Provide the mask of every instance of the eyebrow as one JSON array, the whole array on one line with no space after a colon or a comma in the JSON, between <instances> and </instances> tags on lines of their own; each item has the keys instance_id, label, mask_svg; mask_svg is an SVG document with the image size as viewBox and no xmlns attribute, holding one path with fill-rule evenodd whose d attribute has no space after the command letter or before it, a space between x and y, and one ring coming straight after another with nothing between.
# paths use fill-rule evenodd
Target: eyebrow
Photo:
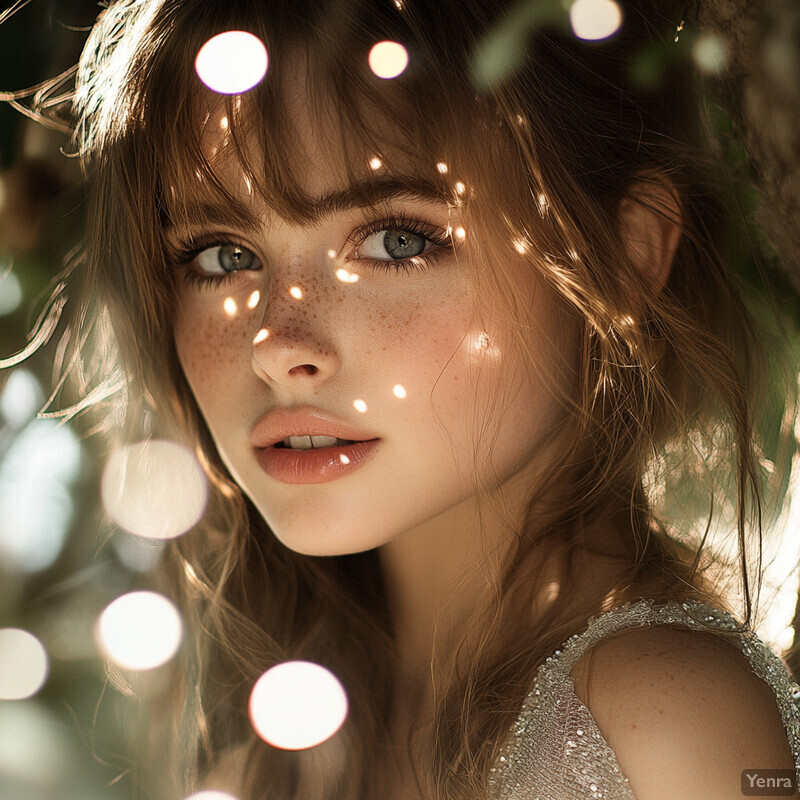
<instances>
[{"instance_id":1,"label":"eyebrow","mask_svg":"<svg viewBox=\"0 0 800 800\"><path fill-rule=\"evenodd\" d=\"M354 209L372 207L388 199L398 198L406 200L439 203L449 203L453 200L442 183L415 176L388 177L365 180L315 198L302 195L291 198L288 203L296 212L297 218L307 223L317 223L334 214ZM211 202L203 202L198 204L189 203L186 207L187 217L224 225L237 225L249 233L257 233L262 227L262 221L243 202L234 205ZM173 230L178 227L172 219L166 219L165 230Z\"/></svg>"}]
</instances>

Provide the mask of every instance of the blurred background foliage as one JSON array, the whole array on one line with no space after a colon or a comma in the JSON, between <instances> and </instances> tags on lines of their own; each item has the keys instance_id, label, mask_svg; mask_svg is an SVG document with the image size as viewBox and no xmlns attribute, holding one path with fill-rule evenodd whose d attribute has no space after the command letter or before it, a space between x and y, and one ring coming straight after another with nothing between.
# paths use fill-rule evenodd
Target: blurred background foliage
<instances>
[{"instance_id":1,"label":"blurred background foliage","mask_svg":"<svg viewBox=\"0 0 800 800\"><path fill-rule=\"evenodd\" d=\"M0 800L113 800L131 795L126 775L126 710L124 693L108 689L106 670L94 643L93 624L107 602L138 583L159 554L128 536L114 532L98 509L98 482L104 455L102 442L76 434L69 425L35 416L52 392L53 342L14 370L0 370L0 626L31 630L44 644L50 656L49 678L35 699L0 701ZM684 7L654 2L674 21L675 43L671 58L693 60L697 70L698 108L705 118L711 148L716 149L732 213L741 220L732 249L740 255L736 266L766 326L797 343L800 317L800 216L795 198L800 194L799 100L800 88L800 35L787 47L786 32L800 31L795 0L750 4L736 0L699 0ZM67 255L80 242L85 188L67 136L31 121L5 103L0 103L0 361L23 349ZM34 0L0 24L0 92L18 91L53 77L75 63L88 30L101 7L93 0ZM524 56L525 32L538 25L568 26L569 0L524 0L476 53L475 76L479 86L503 79ZM638 87L656 86L665 74L664 48L643 49L630 64L630 81ZM785 575L797 597L796 549L781 550ZM797 535L791 514L774 533L791 546ZM791 627L773 636L772 645L784 650L792 644ZM774 420L782 417L783 399L775 393ZM773 108L782 121L776 134L770 116ZM682 503L691 504L691 487L683 487ZM800 671L797 652L792 663L796 678ZM800 621L793 604L795 631ZM771 456L767 435L764 456Z\"/></svg>"}]
</instances>

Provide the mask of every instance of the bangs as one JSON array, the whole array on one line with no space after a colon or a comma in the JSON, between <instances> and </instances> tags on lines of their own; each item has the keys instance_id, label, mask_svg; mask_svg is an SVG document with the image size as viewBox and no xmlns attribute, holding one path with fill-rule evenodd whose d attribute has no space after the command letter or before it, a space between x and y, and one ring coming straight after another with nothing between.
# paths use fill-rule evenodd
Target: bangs
<instances>
[{"instance_id":1,"label":"bangs","mask_svg":"<svg viewBox=\"0 0 800 800\"><path fill-rule=\"evenodd\" d=\"M142 39L151 39L151 46L139 46L127 63L115 65L116 73L105 78L116 99L114 119L93 119L94 130L84 128L85 157L91 158L92 150L108 151L109 140L128 155L135 184L155 197L160 227L190 225L209 220L204 211L214 207L215 221L222 224L251 219L252 213L220 178L220 166L234 159L248 188L285 220L299 224L313 219L316 199L304 191L302 175L310 163L297 130L296 97L301 97L314 140L325 145L320 155L346 187L365 188L358 205L370 206L373 193L366 187L377 180L403 182L410 174L427 180L445 200L459 199L486 122L486 112L466 79L471 42L462 24L460 31L431 25L431 8L401 14L389 0L385 3L307 3L287 11L280 3L240 2L221 9L221 4L164 2L142 22ZM242 95L220 95L205 87L194 72L194 57L205 42L220 32L241 29L253 33L267 45L270 70L258 86ZM399 80L381 80L368 69L369 48L382 39L401 40L410 52L410 65ZM441 70L441 50L448 52L448 69ZM101 60L107 72L118 52Z\"/></svg>"}]
</instances>

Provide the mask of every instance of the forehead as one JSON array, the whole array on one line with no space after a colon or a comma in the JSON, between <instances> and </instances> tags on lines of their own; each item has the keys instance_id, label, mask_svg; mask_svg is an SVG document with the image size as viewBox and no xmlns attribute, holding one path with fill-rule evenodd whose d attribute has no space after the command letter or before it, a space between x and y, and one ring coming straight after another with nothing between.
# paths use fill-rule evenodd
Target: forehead
<instances>
[{"instance_id":1,"label":"forehead","mask_svg":"<svg viewBox=\"0 0 800 800\"><path fill-rule=\"evenodd\" d=\"M407 194L432 200L451 200L460 196L456 186L464 186L447 165L446 148L431 135L433 129L401 87L386 85L373 94L339 93L330 84L329 76L312 71L305 50L297 47L284 54L277 69L268 74L266 91L229 99L203 90L196 98L192 112L197 136L195 159L178 158L166 163L170 191L167 205L180 214L186 198L230 201L229 194L250 207L263 199L281 215L297 220L311 219L348 205L370 205L392 196ZM193 143L185 141L184 148L190 155Z\"/></svg>"}]
</instances>

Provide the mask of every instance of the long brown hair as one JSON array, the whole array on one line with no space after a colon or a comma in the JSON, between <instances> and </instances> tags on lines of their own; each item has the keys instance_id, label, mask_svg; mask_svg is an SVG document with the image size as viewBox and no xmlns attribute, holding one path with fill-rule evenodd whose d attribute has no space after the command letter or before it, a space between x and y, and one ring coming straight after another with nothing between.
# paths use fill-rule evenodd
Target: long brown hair
<instances>
[{"instance_id":1,"label":"long brown hair","mask_svg":"<svg viewBox=\"0 0 800 800\"><path fill-rule=\"evenodd\" d=\"M509 320L522 355L537 364L527 331L536 323L514 302L519 256L582 322L578 392L561 398L574 444L532 492L528 525L508 532L514 540L492 604L473 620L481 635L467 674L443 663L433 731L433 774L418 776L424 792L440 798L484 798L488 772L539 663L604 606L575 588L573 564L585 528L622 509L628 517L630 569L604 596L606 606L647 595L657 600L700 598L724 608L728 602L705 572L714 564L701 543L693 548L656 512L657 491L708 476L709 524L719 481L730 475L746 624L752 615L753 565L747 557L760 549L764 476L757 429L782 368L783 345L758 328L733 277L724 244L727 216L707 164L698 154L689 76L682 65L665 63L669 77L639 89L626 73L636 52L669 47L669 20L628 4L623 31L606 44L584 44L556 26L510 37L517 54L493 74L488 54L516 23L512 3L456 0L379 2L150 0L119 0L103 12L82 57L76 86L76 143L91 181L86 251L71 271L65 351L81 351L80 359L64 356L65 368L83 372L83 390L111 379L124 384L125 438L164 435L192 445L208 474L212 499L198 528L171 545L157 582L178 601L191 635L175 673L167 717L151 734L160 797L165 793L165 764L180 792L192 789L223 755L237 747L248 766L243 782L245 797L366 799L376 796L374 763L384 756L382 734L391 722L397 662L383 580L375 552L319 559L294 553L277 541L222 465L178 364L170 332L175 299L163 225L194 213L183 201L195 181L237 213L203 141L203 114L213 99L192 73L195 54L209 37L227 29L246 29L262 37L271 54L270 77L248 94L223 100L231 145L255 190L285 219L303 220L308 205L293 175L293 138L282 113L281 73L299 51L307 65L310 111L354 176L367 177L369 156L392 151L433 171L436 161L449 165L441 194L462 206L470 230L475 287L486 313ZM246 720L248 692L263 670L290 657L320 661L341 677L352 703L347 724L329 743L306 753L279 752L256 741ZM627 250L621 228L622 204L635 201L664 216L664 186L681 207L681 239L666 286L653 294ZM402 80L380 82L368 72L366 54L379 38L403 41L412 59ZM560 554L564 568L553 601L540 614L528 614L544 555ZM489 244L518 258L494 258L491 272L478 249ZM369 121L377 114L393 124L379 135ZM95 403L95 411L118 407L115 397ZM779 476L789 452L776 446ZM547 503L558 486L559 504Z\"/></svg>"}]
</instances>

